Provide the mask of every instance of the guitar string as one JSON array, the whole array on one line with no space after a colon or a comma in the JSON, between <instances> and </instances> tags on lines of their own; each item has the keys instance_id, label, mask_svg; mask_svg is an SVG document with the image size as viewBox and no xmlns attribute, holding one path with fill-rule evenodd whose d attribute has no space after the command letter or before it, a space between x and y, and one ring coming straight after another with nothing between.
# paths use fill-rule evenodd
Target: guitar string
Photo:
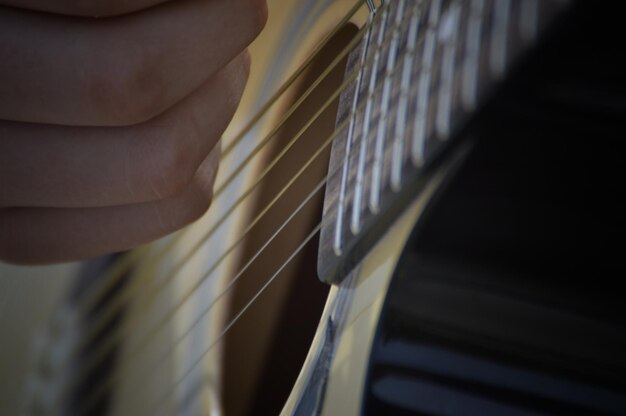
<instances>
[{"instance_id":1,"label":"guitar string","mask_svg":"<svg viewBox=\"0 0 626 416\"><path fill-rule=\"evenodd\" d=\"M270 202L256 218L252 222L237 242L227 249L223 254L210 269L207 274L214 270L225 257L237 247L235 246L243 240L253 226L261 220L261 219L276 202L280 197L302 173L304 169L302 169L279 194L274 200ZM285 149L282 150L281 157L285 154L310 126L315 119L326 109L328 108L337 97L348 85L356 75L356 71L351 76L346 79L342 85L327 101L318 112L296 136L292 140ZM160 281L159 286L154 289L157 293L153 293L149 300L153 300L155 295L177 276L175 272L167 274L165 279ZM88 331L92 334L96 334L106 323L106 319L101 319L102 313L95 324L91 325ZM196 251L210 236L218 227L212 227L210 232L198 243L192 251ZM199 287L202 282L200 280L185 296L181 303L192 295L195 290ZM260 178L261 179L265 177L277 162L276 159L270 166L266 168ZM185 256L185 260L177 266L175 266L175 270L179 270L184 266L191 256L189 254ZM115 311L105 311L106 318L111 318ZM241 202L247 194L251 193L251 188L244 196L240 198L238 202ZM108 348L114 345L113 339L105 344L110 344ZM117 301L118 309L124 303ZM129 297L122 294L117 299ZM308 166L313 160L309 160L305 166ZM87 340L82 342L87 345ZM87 335L86 340L90 339ZM133 293L128 291L125 293ZM320 148L318 152L322 150ZM105 348L101 346L99 348ZM207 276L205 275L204 280Z\"/></svg>"},{"instance_id":2,"label":"guitar string","mask_svg":"<svg viewBox=\"0 0 626 416\"><path fill-rule=\"evenodd\" d=\"M222 152L222 158L229 154L236 146L272 106L282 95L308 68L312 63L319 52L345 23L351 19L362 6L362 0L359 0L340 22L338 26L333 29L329 35L325 37L319 45L315 48L313 52L295 72L273 95L266 103L231 142ZM110 271L103 279L99 280L104 282L89 294L81 298L80 309L88 310L94 306L106 291L111 289L115 283L117 283L124 273L130 269L137 259L138 255L135 250L127 253L120 259L116 261L115 267L111 266ZM162 256L174 246L182 233L180 231L171 242L156 255L158 257ZM220 189L215 191L213 196L214 200L219 196L227 185L229 181L224 181ZM312 88L304 92L303 97L307 96L312 92ZM326 74L321 74L319 78L323 78ZM257 145L257 149L261 146Z\"/></svg>"},{"instance_id":3,"label":"guitar string","mask_svg":"<svg viewBox=\"0 0 626 416\"><path fill-rule=\"evenodd\" d=\"M192 374L204 360L206 356L224 337L243 315L254 303L285 268L306 246L320 231L323 224L321 220L317 225L312 228L310 232L288 257L267 280L263 285L238 312L227 324L224 328L205 348L173 383L164 394L158 394L158 401L151 406L152 410L148 414L154 414L157 409L172 396L183 381ZM336 169L324 178L312 192L312 194L316 193L327 181L332 174L337 173L340 169ZM160 359L167 358L167 356L173 352L174 345L171 350L168 349L167 354L159 355ZM202 320L198 319L194 325L196 325ZM369 163L374 163L374 159L370 159ZM143 384L136 384L136 386L143 387ZM379 120L379 122L384 122L387 120ZM338 209L335 205L332 209Z\"/></svg>"},{"instance_id":4,"label":"guitar string","mask_svg":"<svg viewBox=\"0 0 626 416\"><path fill-rule=\"evenodd\" d=\"M338 95L347 85L349 81L349 80L344 83L344 85L339 89L335 95ZM329 102L330 103L333 99L330 99ZM267 211L268 208L267 207L265 211ZM89 364L87 367L91 367ZM305 129L302 130L306 130L306 127ZM329 142L330 143L329 141L327 144L327 146ZM278 199L278 198L279 197L275 198ZM301 175L296 175L299 176ZM336 98L335 96L334 98ZM325 107L327 107L326 105ZM283 191L284 193L284 190Z\"/></svg>"},{"instance_id":5,"label":"guitar string","mask_svg":"<svg viewBox=\"0 0 626 416\"><path fill-rule=\"evenodd\" d=\"M173 348L182 341L185 337L208 313L219 299L224 296L256 259L262 254L265 249L276 237L280 232L297 214L306 204L321 188L326 182L327 178L339 170L335 169L326 176L311 192L294 212L290 216L274 233L268 240L247 262L234 276L225 289L216 296L205 309L198 314L194 322L187 328L183 334L177 336L173 344L168 347L168 353L163 354L157 362L167 357L168 354L173 351ZM322 145L316 152L294 177L295 181L310 165L332 142L339 132L345 130L345 123L343 127L339 127ZM138 347L136 343L134 350L128 352L126 358L137 355L142 349L147 346L146 342L166 323L169 317L164 317L159 323L155 325L149 333L150 335L144 337ZM203 279L208 278L211 272L215 270L215 265L211 269L205 272ZM280 198L281 195L277 195L276 199ZM283 189L282 194L289 185ZM194 290L187 293L193 294Z\"/></svg>"},{"instance_id":6,"label":"guitar string","mask_svg":"<svg viewBox=\"0 0 626 416\"><path fill-rule=\"evenodd\" d=\"M320 230L322 223L320 222L310 233L273 275L268 279L264 285L254 296L238 313L202 353L197 359L193 361L188 370L183 373L165 393L159 397L159 401L152 405L149 414L154 414L157 409L172 396L183 381L196 369L198 365L202 363L207 354L218 344L232 327L251 306L256 300L279 275L282 271L306 246Z\"/></svg>"},{"instance_id":7,"label":"guitar string","mask_svg":"<svg viewBox=\"0 0 626 416\"><path fill-rule=\"evenodd\" d=\"M176 345L180 343L191 330L194 326L198 324L209 311L221 296L222 297L225 293L235 282L241 274L254 260L258 255L260 255L263 250L263 247L248 263L243 269L239 272L234 281L231 282L225 291L220 294L217 298L212 301L210 306L200 313L195 322L176 340L174 344L169 347L167 351L173 351ZM322 182L311 194L317 192L323 183ZM161 358L165 358L170 352L166 352L166 354L162 355L161 354ZM330 138L326 145L331 142ZM283 228L285 224L281 225L281 229ZM324 183L325 181L327 179L324 179ZM312 196L310 194L309 198ZM279 232L279 230L274 236ZM329 175L331 174L333 173L329 173ZM257 295L255 298L259 296ZM340 131L340 129L337 130Z\"/></svg>"},{"instance_id":8,"label":"guitar string","mask_svg":"<svg viewBox=\"0 0 626 416\"><path fill-rule=\"evenodd\" d=\"M112 318L115 314L134 293L133 290L138 290L139 286L134 286L115 298L114 304L100 314L97 320L92 324L88 330L88 334L84 337L82 342L75 349L80 350L82 346L88 344L91 337L98 333L106 324L108 319ZM272 169L276 164L287 152L319 116L324 110L328 108L346 86L349 84L350 77L344 83L341 89L337 90L327 101L318 112L301 130L281 152L278 158L273 161L256 180L256 184L243 194L238 200L235 205L241 203L253 191L255 187ZM148 303L170 282L176 277L176 270L182 269L187 263L193 255L219 227L227 218L227 216L216 225L196 244L192 250L185 255L184 259L175 266L173 271L168 272L165 278L160 281L157 287L152 286L152 293L147 302L144 297L144 303ZM229 253L235 249L237 244L243 240L249 230L265 216L269 210L277 202L278 196L261 211L247 228L242 237L232 246L223 253L217 261L217 263L221 262ZM280 193L281 196L293 182L293 179ZM111 339L109 348L114 344ZM190 295L191 291L186 296L187 299ZM193 290L197 289L198 283ZM211 270L216 268L212 266ZM294 180L299 176L301 175L297 175Z\"/></svg>"},{"instance_id":9,"label":"guitar string","mask_svg":"<svg viewBox=\"0 0 626 416\"><path fill-rule=\"evenodd\" d=\"M176 305L167 312L161 319L158 324L154 325L148 333L135 348L127 355L138 355L147 345L147 341L158 332L184 303L187 298L194 294L194 293L202 282L210 277L212 272L216 269L219 264L214 263L203 275L196 285L186 293L185 299L179 299ZM331 144L333 139L343 129L340 127L335 131L305 164L294 176L292 180L274 199L271 203L272 206L284 193L304 172L325 149ZM254 258L258 257L264 250L264 246L249 260L246 266L235 275L234 279L237 279L249 266L252 262ZM89 360L83 368L90 368L97 364L91 355ZM198 315L206 315L213 306L210 306ZM97 353L97 360L100 360L106 355L102 353ZM217 298L222 297L228 289L228 288L217 296ZM129 327L133 328L130 322L125 329L128 333ZM116 342L107 342L110 346L114 346ZM285 226L289 219L287 219L281 228ZM230 286L237 281L233 280L229 285ZM222 256L219 260L222 261L226 256ZM101 389L103 394L107 389ZM229 251L236 247L234 244ZM248 228L249 229L255 224L251 224ZM244 235L237 243L243 240ZM212 305L217 300L212 300ZM107 341L113 338L110 336Z\"/></svg>"},{"instance_id":10,"label":"guitar string","mask_svg":"<svg viewBox=\"0 0 626 416\"><path fill-rule=\"evenodd\" d=\"M164 397L159 400L154 407L155 410L158 406L174 393L178 387L186 377L190 376L192 371L201 363L206 355L222 338L227 332L246 311L277 276L285 266L285 264L283 264L274 275L272 275L259 292L257 292L238 314L228 324L222 332L213 340L205 351L196 359L188 370L183 373L183 376L178 379ZM309 236L296 250L298 253L307 242L320 230L321 224L312 230L313 235ZM290 257L287 261L291 261L294 257ZM419 43L423 41L421 37Z\"/></svg>"},{"instance_id":11,"label":"guitar string","mask_svg":"<svg viewBox=\"0 0 626 416\"><path fill-rule=\"evenodd\" d=\"M201 364L206 356L212 348L216 346L232 327L276 278L286 266L310 241L321 229L322 223L320 222L311 232L289 257L265 283L261 288L223 329L214 340L212 340L205 350L200 354L184 372L181 377L175 380L173 384L164 395L160 395L155 403L151 406L152 410L149 414L152 414L175 393L180 385L186 378L191 376L193 371ZM423 36L424 32L421 35L415 45L422 43L424 40ZM326 181L332 173L329 172L324 181ZM387 121L379 119L378 123ZM416 66L419 69L421 63ZM336 168L335 173L339 170ZM370 95L367 99L371 99ZM350 114L351 118L354 114Z\"/></svg>"},{"instance_id":12,"label":"guitar string","mask_svg":"<svg viewBox=\"0 0 626 416\"><path fill-rule=\"evenodd\" d=\"M278 132L315 89L348 54L358 43L370 26L367 24L360 29L354 37L333 60L317 78L285 113L279 120L276 125L264 140L260 141L257 146L253 151L240 165L240 169L249 162L252 158L269 139L278 133ZM216 188L216 192L221 194L226 186L232 181L232 177L236 175L240 170L235 170L224 182L224 184L219 184ZM359 7L362 7L362 3L358 3Z\"/></svg>"},{"instance_id":13,"label":"guitar string","mask_svg":"<svg viewBox=\"0 0 626 416\"><path fill-rule=\"evenodd\" d=\"M275 196L268 206L255 218L251 224L247 226L242 236L238 238L236 242L229 246L225 251L202 275L185 293L182 297L178 299L174 306L161 317L158 322L151 327L138 345L129 354L137 355L147 344L147 343L175 314L198 289L212 274L221 264L238 246L243 241L250 231L266 213L280 198L322 152L324 148L319 148L317 152L300 170L292 179L287 186L283 188L279 194ZM105 342L98 345L98 349L90 356L88 361L81 368L82 372L87 372L101 361L106 355L126 333L118 331L109 336ZM142 321L137 320L142 317L137 314L130 319L124 329L125 332L129 332ZM150 301L154 299L154 291L149 299L147 300ZM330 139L325 147L330 143ZM143 303L151 304L144 301Z\"/></svg>"},{"instance_id":14,"label":"guitar string","mask_svg":"<svg viewBox=\"0 0 626 416\"><path fill-rule=\"evenodd\" d=\"M106 348L102 348L102 349L106 349ZM95 333L96 331L93 331ZM111 345L114 345L114 344L111 344ZM265 176L264 174L263 176ZM265 211L267 211L267 209ZM96 329L95 327L94 329ZM269 171L269 169L268 170ZM255 221L255 222L257 222ZM269 208L268 208L269 209ZM258 220L258 219L257 220Z\"/></svg>"},{"instance_id":15,"label":"guitar string","mask_svg":"<svg viewBox=\"0 0 626 416\"><path fill-rule=\"evenodd\" d=\"M306 130L321 114L332 102L339 94L342 90L338 90L307 123L290 141L281 151L256 178L251 186L240 195L236 200L228 209L226 213L217 220L211 226L205 233L184 256L176 264L158 284L153 290L158 292L176 276L176 273L186 266L191 259L208 239L229 219L231 215L246 199L257 187L262 181L283 158L288 151L295 145ZM102 327L122 306L127 301L139 290L146 290L139 282L131 286L109 303L107 305L106 309L100 312L96 321L91 324L89 331L92 334L96 334ZM278 133L279 126L270 133L256 149L259 149ZM233 181L235 175L241 171L252 158L250 155L227 181ZM168 244L165 250L161 250L152 256L160 260L170 248ZM215 192L219 195L226 188L224 187ZM337 61L332 63L335 65L342 60Z\"/></svg>"},{"instance_id":16,"label":"guitar string","mask_svg":"<svg viewBox=\"0 0 626 416\"><path fill-rule=\"evenodd\" d=\"M321 230L323 222L319 222L310 232L283 263L279 267L268 279L260 289L255 294L238 312L228 323L221 332L217 335L184 372L181 376L176 379L167 391L163 394L158 395L158 401L151 406L152 410L148 414L155 414L158 409L176 392L176 390L184 380L192 375L191 373L203 362L206 356L226 335L244 314L280 274L285 268L311 241ZM435 181L428 186L423 194L432 195L435 186L441 182L445 169L440 169L433 177ZM461 159L458 157L462 155L466 152L458 152L454 158L457 162ZM327 177L317 186L321 186L327 182ZM449 168L452 164L447 165ZM138 385L141 387L146 385ZM468 151L466 146L465 151Z\"/></svg>"},{"instance_id":17,"label":"guitar string","mask_svg":"<svg viewBox=\"0 0 626 416\"><path fill-rule=\"evenodd\" d=\"M279 228L274 233L263 246L254 256L250 258L238 273L234 276L225 289L218 294L196 317L183 333L175 337L174 342L169 345L164 351L160 353L158 358L153 361L147 369L143 368L140 373L132 373L128 376L139 382L143 378L149 377L150 374L159 368L159 364L175 351L178 346L191 332L195 327L201 323L213 307L232 289L239 279L245 272L263 252L264 250L288 224L311 200L323 187L327 181L325 177L314 189L311 193ZM88 401L84 403L84 410L91 410L90 406L94 405L102 396L122 378L122 374L117 371L103 382L99 384L97 390L89 392ZM145 341L150 338L145 337L141 339L140 347L136 347L131 351L125 354L125 359L129 360L140 353L145 346Z\"/></svg>"},{"instance_id":18,"label":"guitar string","mask_svg":"<svg viewBox=\"0 0 626 416\"><path fill-rule=\"evenodd\" d=\"M243 313L243 312L244 311L240 312ZM221 296L221 295L220 294L220 296Z\"/></svg>"},{"instance_id":19,"label":"guitar string","mask_svg":"<svg viewBox=\"0 0 626 416\"><path fill-rule=\"evenodd\" d=\"M225 290L212 300L208 307L198 314L194 322L181 334L176 339L165 351L158 355L158 358L146 369L142 372L141 376L148 377L152 372L159 368L158 365L171 354L175 351L176 347L184 340L194 327L200 324L221 297L223 297L234 285L243 274L262 253L267 246L271 243L284 228L311 199L316 194L321 191L327 182L328 178L337 173L340 169L334 169L319 182L285 222L281 225L261 248L234 277ZM202 360L215 345L225 336L228 331L241 317L245 312L271 283L315 235L321 230L322 222L319 222L310 233L290 255L277 269L264 284L237 314L215 338L189 367L176 383L177 384L181 383L189 374ZM335 136L334 134L329 137L326 145L330 144ZM144 386L139 383L134 385L140 387ZM374 163L374 159L370 159L369 163ZM336 205L330 209L337 210ZM345 130L345 125L340 131ZM133 373L128 377L133 377Z\"/></svg>"},{"instance_id":20,"label":"guitar string","mask_svg":"<svg viewBox=\"0 0 626 416\"><path fill-rule=\"evenodd\" d=\"M342 17L334 28L317 45L306 59L286 81L274 92L272 96L257 112L242 129L223 150L222 157L228 155L236 146L253 128L260 119L268 112L271 107L282 95L306 70L314 61L321 51L330 41L356 14L363 6L364 0L357 0L349 11ZM324 77L321 74L319 78Z\"/></svg>"},{"instance_id":21,"label":"guitar string","mask_svg":"<svg viewBox=\"0 0 626 416\"><path fill-rule=\"evenodd\" d=\"M363 6L365 0L357 0L352 7L333 29L321 40L306 59L294 72L274 93L238 133L233 137L222 151L222 158L226 157L236 147L281 97L312 64L319 53L341 29ZM99 281L100 283L80 298L79 303L73 306L84 312L93 308L101 299L131 268L142 254L138 248L125 253L111 265ZM182 236L185 230L180 230L154 257L160 257L170 250ZM215 191L213 196L214 200L220 195L228 184L225 180L220 186L219 192ZM303 93L303 97L309 96L314 88L310 88ZM328 74L321 74L317 82ZM61 304L56 309L63 309ZM349 53L342 50L342 54Z\"/></svg>"}]
</instances>

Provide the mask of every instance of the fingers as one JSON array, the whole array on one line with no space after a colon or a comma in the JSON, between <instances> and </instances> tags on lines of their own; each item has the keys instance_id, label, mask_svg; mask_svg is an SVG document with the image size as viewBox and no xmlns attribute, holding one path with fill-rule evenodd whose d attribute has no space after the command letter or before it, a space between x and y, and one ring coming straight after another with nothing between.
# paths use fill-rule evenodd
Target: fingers
<instances>
[{"instance_id":1,"label":"fingers","mask_svg":"<svg viewBox=\"0 0 626 416\"><path fill-rule=\"evenodd\" d=\"M247 80L249 65L247 54L243 54L213 76L200 88L164 114L136 126L103 128L89 127L72 127L0 121L0 207L18 206L27 207L87 207L110 206L157 200L178 194L188 187L198 167L217 142L235 111Z\"/></svg>"},{"instance_id":2,"label":"fingers","mask_svg":"<svg viewBox=\"0 0 626 416\"><path fill-rule=\"evenodd\" d=\"M76 260L95 256L102 253L126 250L170 233L186 225L200 217L206 210L211 202L213 186L220 146L216 146L207 159L202 163L189 187L181 194L161 201L121 206L101 208L10 208L0 210L0 260L22 264L37 264Z\"/></svg>"},{"instance_id":3,"label":"fingers","mask_svg":"<svg viewBox=\"0 0 626 416\"><path fill-rule=\"evenodd\" d=\"M69 15L96 17L105 17L128 13L150 7L161 3L168 0L93 0L75 1L71 2L66 0L0 0L0 5L3 5L27 9Z\"/></svg>"},{"instance_id":4,"label":"fingers","mask_svg":"<svg viewBox=\"0 0 626 416\"><path fill-rule=\"evenodd\" d=\"M163 112L198 88L213 74L236 56L262 30L266 17L265 1L260 0L181 0L171 1L138 13L103 20L72 18L20 11L8 8L0 8L0 97L0 119L17 121L69 125L108 126L130 125L145 121Z\"/></svg>"},{"instance_id":5,"label":"fingers","mask_svg":"<svg viewBox=\"0 0 626 416\"><path fill-rule=\"evenodd\" d=\"M264 0L0 0L0 55L0 241L0 259L21 263L42 263L75 260L134 247L174 231L199 217L209 207L219 151L217 142L236 109L249 72L246 56L235 59L258 34L268 16ZM84 16L116 16L99 20Z\"/></svg>"}]
</instances>

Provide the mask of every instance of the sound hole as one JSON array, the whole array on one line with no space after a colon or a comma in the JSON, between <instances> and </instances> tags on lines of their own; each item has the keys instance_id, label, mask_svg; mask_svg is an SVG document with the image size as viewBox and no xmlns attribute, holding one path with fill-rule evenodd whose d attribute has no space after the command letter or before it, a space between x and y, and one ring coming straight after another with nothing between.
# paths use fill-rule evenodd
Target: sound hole
<instances>
[{"instance_id":1,"label":"sound hole","mask_svg":"<svg viewBox=\"0 0 626 416\"><path fill-rule=\"evenodd\" d=\"M282 270L226 336L223 381L223 401L225 413L229 415L256 414L278 414L287 398L297 377L314 335L329 288L319 281L316 274L317 234ZM327 174L330 145L294 183L255 227L254 233L246 240L242 265L262 250L249 269L239 280L233 294L230 320L243 308L307 237L320 221L324 194L322 187L299 211L298 208ZM309 127L260 185L256 201L257 213L264 209L279 193L333 133L338 103L336 99ZM283 125L275 139L272 159L292 140L320 109L342 82L346 63L344 59L313 91ZM357 32L356 26L345 26L325 47L296 85L291 104L295 103L340 53ZM262 248L272 236L287 220L287 224L266 247ZM289 222L288 218L297 210L297 214Z\"/></svg>"}]
</instances>

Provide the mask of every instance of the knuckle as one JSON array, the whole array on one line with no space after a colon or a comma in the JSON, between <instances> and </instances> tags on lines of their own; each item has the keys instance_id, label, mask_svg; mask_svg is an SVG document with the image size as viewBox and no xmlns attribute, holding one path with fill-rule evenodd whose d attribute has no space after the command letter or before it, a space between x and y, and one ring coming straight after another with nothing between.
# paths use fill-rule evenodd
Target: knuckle
<instances>
[{"instance_id":1,"label":"knuckle","mask_svg":"<svg viewBox=\"0 0 626 416\"><path fill-rule=\"evenodd\" d=\"M251 57L249 51L246 49L242 54L242 68L243 70L241 76L242 82L239 88L239 95L243 94L243 90L248 79L250 74L251 66Z\"/></svg>"},{"instance_id":2,"label":"knuckle","mask_svg":"<svg viewBox=\"0 0 626 416\"><path fill-rule=\"evenodd\" d=\"M185 225L198 219L206 213L212 202L214 194L213 188L217 171L218 161L220 154L219 146L216 147L198 169L189 187L189 198L185 203L185 215L183 221Z\"/></svg>"},{"instance_id":3,"label":"knuckle","mask_svg":"<svg viewBox=\"0 0 626 416\"><path fill-rule=\"evenodd\" d=\"M227 87L227 89L224 94L225 98L222 104L222 107L219 114L224 118L230 120L235 113L239 105L241 98L242 98L243 88L241 85L244 82L239 82L236 80L229 80Z\"/></svg>"},{"instance_id":4,"label":"knuckle","mask_svg":"<svg viewBox=\"0 0 626 416\"><path fill-rule=\"evenodd\" d=\"M213 180L203 175L197 175L193 181L192 188L193 186L192 196L188 205L188 214L185 222L188 223L195 221L200 218L206 213L210 206L213 198Z\"/></svg>"},{"instance_id":5,"label":"knuckle","mask_svg":"<svg viewBox=\"0 0 626 416\"><path fill-rule=\"evenodd\" d=\"M247 51L242 54L241 59L234 60L231 64L232 71L223 72L220 74L220 80L223 87L223 98L222 105L220 109L223 116L230 119L237 109L244 92L245 87L249 76L250 62L248 53ZM232 66L234 63L237 66Z\"/></svg>"},{"instance_id":6,"label":"knuckle","mask_svg":"<svg viewBox=\"0 0 626 416\"><path fill-rule=\"evenodd\" d=\"M142 147L149 148L151 153L146 167L156 196L161 199L181 194L200 179L196 177L203 159L207 158L207 143L213 142L212 138L207 137L207 125L200 119L205 115L199 111L179 111L171 118L166 118L167 122L148 123L158 130L154 133L148 133L144 136L146 140L154 142ZM211 163L217 166L217 160L210 154Z\"/></svg>"},{"instance_id":7,"label":"knuckle","mask_svg":"<svg viewBox=\"0 0 626 416\"><path fill-rule=\"evenodd\" d=\"M211 204L213 195L212 188L204 183L202 179L196 178L191 183L185 193L178 198L176 212L169 227L168 232L185 227L201 218L208 210Z\"/></svg>"},{"instance_id":8,"label":"knuckle","mask_svg":"<svg viewBox=\"0 0 626 416\"><path fill-rule=\"evenodd\" d=\"M151 165L155 167L156 172L152 172L152 182L157 196L161 198L165 198L177 195L181 193L187 189L193 178L195 167L195 156L193 151L184 146L182 140L177 140L177 134L173 132L167 140L169 144L162 146L157 155L158 162Z\"/></svg>"}]
</instances>

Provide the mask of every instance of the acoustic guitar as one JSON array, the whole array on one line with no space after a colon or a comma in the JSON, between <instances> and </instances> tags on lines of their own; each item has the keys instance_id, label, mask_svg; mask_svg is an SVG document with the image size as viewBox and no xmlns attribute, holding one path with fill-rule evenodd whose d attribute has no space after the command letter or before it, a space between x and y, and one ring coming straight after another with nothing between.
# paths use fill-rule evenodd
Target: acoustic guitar
<instances>
[{"instance_id":1,"label":"acoustic guitar","mask_svg":"<svg viewBox=\"0 0 626 416\"><path fill-rule=\"evenodd\" d=\"M624 140L626 110L624 20L613 3L557 0L270 0L268 26L251 48L253 71L239 111L222 140L222 157L211 208L205 217L182 231L146 246L82 263L39 268L0 267L0 415L232 415L255 414L315 415L500 414L626 414L626 313L621 281L624 276Z\"/></svg>"}]
</instances>

